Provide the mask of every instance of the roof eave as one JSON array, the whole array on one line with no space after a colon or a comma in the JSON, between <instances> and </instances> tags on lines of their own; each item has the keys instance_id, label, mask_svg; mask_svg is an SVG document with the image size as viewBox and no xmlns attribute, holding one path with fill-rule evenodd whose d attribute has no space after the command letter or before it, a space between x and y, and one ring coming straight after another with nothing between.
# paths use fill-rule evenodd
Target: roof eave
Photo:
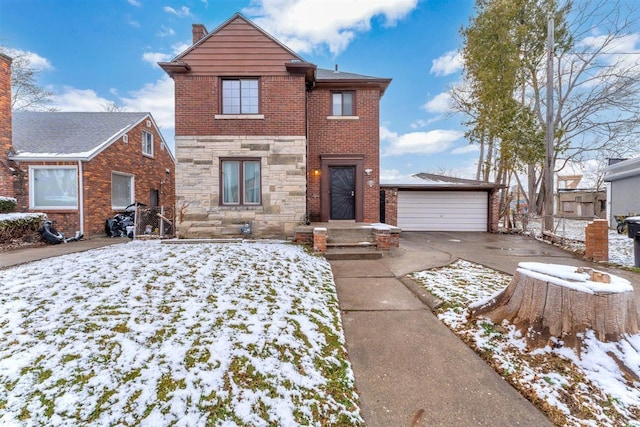
<instances>
[{"instance_id":1,"label":"roof eave","mask_svg":"<svg viewBox=\"0 0 640 427\"><path fill-rule=\"evenodd\" d=\"M391 78L372 78L370 79L316 79L316 85L329 85L337 87L369 86L375 86L379 87L381 92L381 97L385 92L392 80Z\"/></svg>"},{"instance_id":2,"label":"roof eave","mask_svg":"<svg viewBox=\"0 0 640 427\"><path fill-rule=\"evenodd\" d=\"M183 61L173 61L171 62L158 62L158 65L166 72L171 76L175 74L183 74L188 72L192 69L190 65Z\"/></svg>"}]
</instances>

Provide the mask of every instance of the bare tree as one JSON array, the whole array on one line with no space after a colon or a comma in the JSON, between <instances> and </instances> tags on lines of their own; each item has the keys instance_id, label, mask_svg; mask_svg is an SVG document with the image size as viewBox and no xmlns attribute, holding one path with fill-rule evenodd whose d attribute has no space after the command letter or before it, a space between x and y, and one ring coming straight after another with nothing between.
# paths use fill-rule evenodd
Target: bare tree
<instances>
[{"instance_id":1,"label":"bare tree","mask_svg":"<svg viewBox=\"0 0 640 427\"><path fill-rule=\"evenodd\" d=\"M624 157L638 148L637 134L640 130L640 51L635 46L635 38L640 28L640 3L620 0L559 0L476 0L478 15L463 32L465 39L465 84L478 92L469 99L467 90L455 88L452 97L458 110L467 114L472 129L468 132L478 143L499 145L499 156L489 157L490 149L481 150L483 162L500 176L503 167L512 172L525 171L528 175L530 207L538 206L538 212L544 202L541 177L545 166L538 161L540 150L538 132L545 130L547 107L545 100L548 86L554 91L554 156L550 170L555 171L557 158L580 162L589 159L606 157ZM547 85L544 39L548 14L556 15L556 38L554 46L555 77L551 85ZM509 49L505 55L499 57L500 49ZM511 103L516 99L522 110ZM493 19L481 19L485 14Z\"/></svg>"},{"instance_id":2,"label":"bare tree","mask_svg":"<svg viewBox=\"0 0 640 427\"><path fill-rule=\"evenodd\" d=\"M57 111L51 104L51 99L54 93L43 88L37 84L36 80L40 70L32 68L28 56L24 54L16 53L17 52L0 45L0 51L13 59L12 64L12 77L11 81L12 87L12 100L11 105L13 111Z\"/></svg>"}]
</instances>

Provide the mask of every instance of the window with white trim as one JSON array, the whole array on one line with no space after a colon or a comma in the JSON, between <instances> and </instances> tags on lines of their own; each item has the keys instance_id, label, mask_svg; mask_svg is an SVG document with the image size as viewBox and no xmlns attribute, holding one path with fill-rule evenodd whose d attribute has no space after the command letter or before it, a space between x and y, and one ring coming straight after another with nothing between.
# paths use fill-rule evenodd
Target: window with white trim
<instances>
[{"instance_id":1,"label":"window with white trim","mask_svg":"<svg viewBox=\"0 0 640 427\"><path fill-rule=\"evenodd\" d=\"M149 132L145 131L142 131L142 153L147 156L153 157L153 134Z\"/></svg>"},{"instance_id":2,"label":"window with white trim","mask_svg":"<svg viewBox=\"0 0 640 427\"><path fill-rule=\"evenodd\" d=\"M344 91L342 92L332 92L332 116L354 116L354 91Z\"/></svg>"},{"instance_id":3,"label":"window with white trim","mask_svg":"<svg viewBox=\"0 0 640 427\"><path fill-rule=\"evenodd\" d=\"M259 114L259 86L257 78L250 78L246 79L222 79L222 114Z\"/></svg>"},{"instance_id":4,"label":"window with white trim","mask_svg":"<svg viewBox=\"0 0 640 427\"><path fill-rule=\"evenodd\" d=\"M112 209L117 210L121 210L134 203L134 176L125 174L117 173L113 172L112 175Z\"/></svg>"},{"instance_id":5,"label":"window with white trim","mask_svg":"<svg viewBox=\"0 0 640 427\"><path fill-rule=\"evenodd\" d=\"M29 166L29 183L30 205L30 209L78 209L78 175L76 167L64 166Z\"/></svg>"},{"instance_id":6,"label":"window with white trim","mask_svg":"<svg viewBox=\"0 0 640 427\"><path fill-rule=\"evenodd\" d=\"M261 201L261 165L259 159L226 159L221 161L221 172L222 176L221 183L221 196L222 205L260 205Z\"/></svg>"}]
</instances>

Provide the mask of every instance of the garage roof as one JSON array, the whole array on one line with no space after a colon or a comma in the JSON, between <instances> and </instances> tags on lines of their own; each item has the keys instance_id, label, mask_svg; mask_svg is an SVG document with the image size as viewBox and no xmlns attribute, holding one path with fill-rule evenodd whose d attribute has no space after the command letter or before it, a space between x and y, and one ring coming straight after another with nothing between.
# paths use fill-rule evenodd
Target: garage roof
<instances>
[{"instance_id":1,"label":"garage roof","mask_svg":"<svg viewBox=\"0 0 640 427\"><path fill-rule=\"evenodd\" d=\"M382 179L380 186L384 188L412 189L417 190L422 190L426 189L433 190L492 190L506 187L503 185L493 183L459 178L449 177L441 175L426 173L418 173L408 177L404 177L396 179Z\"/></svg>"}]
</instances>

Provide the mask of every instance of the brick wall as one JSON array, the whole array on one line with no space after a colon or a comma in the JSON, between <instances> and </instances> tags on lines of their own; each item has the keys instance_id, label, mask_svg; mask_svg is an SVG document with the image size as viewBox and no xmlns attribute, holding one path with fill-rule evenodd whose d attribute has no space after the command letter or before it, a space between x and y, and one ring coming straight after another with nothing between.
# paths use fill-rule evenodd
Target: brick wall
<instances>
[{"instance_id":1,"label":"brick wall","mask_svg":"<svg viewBox=\"0 0 640 427\"><path fill-rule=\"evenodd\" d=\"M146 127L146 119L139 124L128 132L128 143L124 143L121 137L89 162L82 162L84 205L84 232L87 237L104 235L104 221L119 212L112 209L111 200L111 178L112 172L134 175L135 201L150 204L150 190L159 190L159 205L175 207L175 165L167 149L161 149L161 140L159 132L154 126ZM29 210L28 171L30 165L67 165L78 167L78 162L21 162L20 167L25 177L25 193L18 198L19 209L23 211L45 212L49 218L56 222L56 228L70 236L80 228L80 210ZM142 155L142 130L154 133L154 158ZM166 173L167 168L170 173Z\"/></svg>"},{"instance_id":2,"label":"brick wall","mask_svg":"<svg viewBox=\"0 0 640 427\"><path fill-rule=\"evenodd\" d=\"M11 58L5 55L0 53L0 196L15 197L14 185L14 175L11 169L11 165L7 158L7 155L12 146L12 126L11 103Z\"/></svg>"},{"instance_id":3,"label":"brick wall","mask_svg":"<svg viewBox=\"0 0 640 427\"><path fill-rule=\"evenodd\" d=\"M393 188L387 187L384 188L385 194L385 223L390 225L397 226L397 208L398 188L396 187Z\"/></svg>"},{"instance_id":4,"label":"brick wall","mask_svg":"<svg viewBox=\"0 0 640 427\"><path fill-rule=\"evenodd\" d=\"M221 114L220 99L220 77L210 76L175 74L173 77L175 82L175 112L176 136L217 135L245 135L252 136L305 135L305 83L303 75L287 75L265 76L260 78L260 114L265 116L261 119L216 119L216 115Z\"/></svg>"},{"instance_id":5,"label":"brick wall","mask_svg":"<svg viewBox=\"0 0 640 427\"><path fill-rule=\"evenodd\" d=\"M359 119L330 119L331 89L326 87L316 88L309 93L309 138L308 165L309 177L307 203L310 216L315 217L320 215L320 178L313 173L321 168L320 154L360 154L364 155L363 167L372 169L371 175L364 177L363 214L363 222L379 222L379 108L380 92L379 88L349 88L356 89L355 102L355 114ZM371 187L367 184L370 180L374 182Z\"/></svg>"}]
</instances>

